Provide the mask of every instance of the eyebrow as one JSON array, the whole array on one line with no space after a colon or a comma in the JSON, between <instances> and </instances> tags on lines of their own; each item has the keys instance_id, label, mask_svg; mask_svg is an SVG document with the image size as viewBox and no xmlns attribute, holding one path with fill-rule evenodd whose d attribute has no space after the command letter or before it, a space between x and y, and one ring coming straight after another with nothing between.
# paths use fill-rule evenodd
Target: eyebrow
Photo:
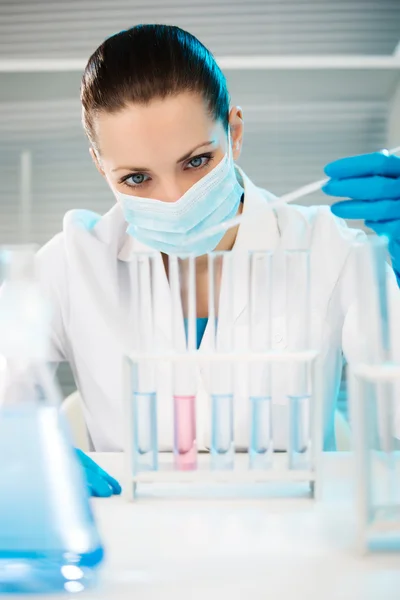
<instances>
[{"instance_id":1,"label":"eyebrow","mask_svg":"<svg viewBox=\"0 0 400 600\"><path fill-rule=\"evenodd\" d=\"M183 162L189 158L192 154L201 148L207 146L214 144L216 140L212 140L201 143L188 152L177 161L177 164ZM134 167L119 167L112 170L112 172L116 172L122 170L142 172L150 171L151 169L144 167Z\"/></svg>"}]
</instances>

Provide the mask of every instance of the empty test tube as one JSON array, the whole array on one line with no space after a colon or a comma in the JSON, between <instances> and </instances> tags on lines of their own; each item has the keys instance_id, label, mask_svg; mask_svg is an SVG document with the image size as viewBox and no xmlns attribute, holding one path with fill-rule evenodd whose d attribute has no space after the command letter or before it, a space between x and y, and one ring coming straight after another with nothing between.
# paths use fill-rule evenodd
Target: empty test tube
<instances>
[{"instance_id":1,"label":"empty test tube","mask_svg":"<svg viewBox=\"0 0 400 600\"><path fill-rule=\"evenodd\" d=\"M155 280L156 255L149 253L136 253L134 257L134 283L133 287L134 317L134 343L139 357L133 365L132 369L133 403L133 463L135 471L152 470L158 469L157 418L157 403L155 362L146 357L155 352L154 321Z\"/></svg>"},{"instance_id":2,"label":"empty test tube","mask_svg":"<svg viewBox=\"0 0 400 600\"><path fill-rule=\"evenodd\" d=\"M360 347L363 353L362 360L368 364L384 364L391 360L391 346L389 320L389 311L386 280L387 274L386 268L387 244L385 239L370 235L364 242L357 244L355 248L356 266L356 284L357 288ZM379 414L377 422L378 428L379 446L389 451L393 442L391 430L392 426L392 415L393 393L392 384L382 383L373 384L372 397L375 396L377 410Z\"/></svg>"},{"instance_id":3,"label":"empty test tube","mask_svg":"<svg viewBox=\"0 0 400 600\"><path fill-rule=\"evenodd\" d=\"M271 381L271 363L266 361L249 362L250 439L249 444L249 460L251 468L266 468L272 466L273 446ZM264 353L271 351L271 318L272 276L272 253L268 251L254 251L249 254L248 304L249 308L249 352Z\"/></svg>"},{"instance_id":4,"label":"empty test tube","mask_svg":"<svg viewBox=\"0 0 400 600\"><path fill-rule=\"evenodd\" d=\"M356 387L358 391L356 402L363 403L359 410L360 415L354 426L364 428L361 437L364 441L363 447L358 449L364 456L363 463L368 471L370 484L365 492L369 494L368 503L372 511L371 518L375 518L379 510L379 518L385 520L394 510L398 510L397 520L400 516L400 496L399 473L399 463L394 428L396 420L396 398L400 382L381 381L373 382L361 377ZM388 296L387 281L387 241L383 238L370 236L365 240L355 246L355 275L357 294L357 306L360 361L366 365L385 366L393 360L390 332L396 329L391 324L392 318Z\"/></svg>"},{"instance_id":5,"label":"empty test tube","mask_svg":"<svg viewBox=\"0 0 400 600\"><path fill-rule=\"evenodd\" d=\"M287 250L285 254L286 284L286 324L288 344L288 350L294 352L307 351L310 347L310 263L308 250ZM288 465L290 469L309 469L311 440L310 388L309 375L310 367L308 363L300 360L294 360L287 368L288 402Z\"/></svg>"},{"instance_id":6,"label":"empty test tube","mask_svg":"<svg viewBox=\"0 0 400 600\"><path fill-rule=\"evenodd\" d=\"M195 353L197 340L196 317L196 260L194 256L190 255L179 257L171 255L169 259L169 278L171 290L173 347L178 356L173 363L173 393L174 415L174 449L175 467L179 470L193 470L197 468L196 412L197 373L194 362L182 360L186 353Z\"/></svg>"},{"instance_id":7,"label":"empty test tube","mask_svg":"<svg viewBox=\"0 0 400 600\"><path fill-rule=\"evenodd\" d=\"M214 361L211 358L210 373L211 399L212 408L211 413L211 446L212 468L217 469L232 469L234 465L234 405L232 365L230 359ZM233 351L233 285L232 254L228 252L212 252L208 258L208 312L211 346L211 352L228 354ZM223 310L218 309L223 306Z\"/></svg>"}]
</instances>

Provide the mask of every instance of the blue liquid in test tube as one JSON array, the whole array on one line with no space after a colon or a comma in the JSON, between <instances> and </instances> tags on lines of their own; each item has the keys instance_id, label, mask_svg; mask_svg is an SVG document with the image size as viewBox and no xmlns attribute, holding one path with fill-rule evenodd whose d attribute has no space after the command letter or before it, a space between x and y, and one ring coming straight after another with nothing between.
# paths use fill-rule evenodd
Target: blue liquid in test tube
<instances>
[{"instance_id":1,"label":"blue liquid in test tube","mask_svg":"<svg viewBox=\"0 0 400 600\"><path fill-rule=\"evenodd\" d=\"M272 420L271 416L272 400L270 396L250 396L250 409L251 417L250 421L251 425L250 442L249 455L250 453L250 465L254 468L261 468L267 466L272 448Z\"/></svg>"},{"instance_id":2,"label":"blue liquid in test tube","mask_svg":"<svg viewBox=\"0 0 400 600\"><path fill-rule=\"evenodd\" d=\"M287 365L288 432L288 469L308 470L311 466L311 426L310 405L311 401L310 388L310 363L305 361L301 357L302 353L310 349L310 303L311 299L310 288L310 258L308 250L298 249L300 250L286 250L285 255L286 277L286 326L289 350L297 354L297 359Z\"/></svg>"},{"instance_id":3,"label":"blue liquid in test tube","mask_svg":"<svg viewBox=\"0 0 400 600\"><path fill-rule=\"evenodd\" d=\"M232 458L234 450L233 445L233 394L213 394L211 398L212 404L212 436L211 449L214 460L214 465L223 468L232 465Z\"/></svg>"},{"instance_id":4,"label":"blue liquid in test tube","mask_svg":"<svg viewBox=\"0 0 400 600\"><path fill-rule=\"evenodd\" d=\"M134 270L135 276L133 300L134 304L135 325L134 342L139 355L132 369L132 396L133 408L132 412L133 424L133 466L134 472L153 470L158 470L157 410L155 361L145 357L156 352L154 330L156 282L155 275L157 256L151 253L137 253L134 257Z\"/></svg>"},{"instance_id":5,"label":"blue liquid in test tube","mask_svg":"<svg viewBox=\"0 0 400 600\"><path fill-rule=\"evenodd\" d=\"M233 469L235 452L234 445L234 405L232 365L230 360L211 360L211 465L213 469L222 470ZM233 299L232 257L230 252L214 252L209 255L208 284L208 299L210 338L212 345L212 350L215 354L232 352L234 343L232 331ZM218 310L221 305L223 310Z\"/></svg>"},{"instance_id":6,"label":"blue liquid in test tube","mask_svg":"<svg viewBox=\"0 0 400 600\"><path fill-rule=\"evenodd\" d=\"M295 469L308 468L309 456L309 452L311 441L310 403L311 399L309 394L295 396L289 396L289 425L290 429L289 434L289 468Z\"/></svg>"},{"instance_id":7,"label":"blue liquid in test tube","mask_svg":"<svg viewBox=\"0 0 400 600\"><path fill-rule=\"evenodd\" d=\"M250 423L249 456L250 469L264 469L272 466L273 446L271 383L271 364L266 360L250 362L249 367L249 401ZM268 251L257 251L249 253L249 282L248 287L249 297L248 301L249 311L249 352L266 353L271 350L271 311L272 281L272 253Z\"/></svg>"},{"instance_id":8,"label":"blue liquid in test tube","mask_svg":"<svg viewBox=\"0 0 400 600\"><path fill-rule=\"evenodd\" d=\"M156 406L157 400L155 391L154 393L135 392L133 401L134 403L134 463L136 471L157 470L158 466L157 429Z\"/></svg>"}]
</instances>

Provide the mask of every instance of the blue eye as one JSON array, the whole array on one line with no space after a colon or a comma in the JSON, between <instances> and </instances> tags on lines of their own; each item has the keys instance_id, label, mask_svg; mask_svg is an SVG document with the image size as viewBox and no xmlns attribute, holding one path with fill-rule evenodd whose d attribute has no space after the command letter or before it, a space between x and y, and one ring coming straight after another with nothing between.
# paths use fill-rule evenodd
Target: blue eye
<instances>
[{"instance_id":1,"label":"blue eye","mask_svg":"<svg viewBox=\"0 0 400 600\"><path fill-rule=\"evenodd\" d=\"M187 170L198 169L205 167L210 163L213 158L212 154L211 153L207 153L200 156L193 157L186 165Z\"/></svg>"},{"instance_id":2,"label":"blue eye","mask_svg":"<svg viewBox=\"0 0 400 600\"><path fill-rule=\"evenodd\" d=\"M194 157L189 163L190 166L194 168L198 168L198 167L202 166L203 157Z\"/></svg>"},{"instance_id":3,"label":"blue eye","mask_svg":"<svg viewBox=\"0 0 400 600\"><path fill-rule=\"evenodd\" d=\"M137 173L132 175L131 175L124 179L124 183L129 186L132 187L140 186L148 180L150 179L148 175L141 173Z\"/></svg>"}]
</instances>

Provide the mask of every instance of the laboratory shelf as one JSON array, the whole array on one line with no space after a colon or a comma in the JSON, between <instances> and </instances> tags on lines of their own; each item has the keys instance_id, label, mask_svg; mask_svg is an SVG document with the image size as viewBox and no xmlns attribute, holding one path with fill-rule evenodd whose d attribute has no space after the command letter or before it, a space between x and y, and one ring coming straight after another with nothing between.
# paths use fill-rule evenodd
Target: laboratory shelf
<instances>
[{"instance_id":1,"label":"laboratory shelf","mask_svg":"<svg viewBox=\"0 0 400 600\"><path fill-rule=\"evenodd\" d=\"M383 99L391 95L400 76L400 56L222 56L217 60L227 76L232 95L239 95L243 103L250 101L261 106L270 101L294 98L296 102L309 99L318 100L336 100L356 98ZM9 99L21 99L78 98L80 78L86 63L86 59L24 58L0 58L0 102ZM31 85L21 88L21 80Z\"/></svg>"},{"instance_id":2,"label":"laboratory shelf","mask_svg":"<svg viewBox=\"0 0 400 600\"><path fill-rule=\"evenodd\" d=\"M317 56L311 55L289 56L291 55L275 56L262 55L244 56L239 55L235 56L216 56L217 60L222 69L237 70L297 70L318 69L343 70L398 69L400 64L400 55L380 55L376 56L370 55L327 55ZM26 58L0 58L0 72L37 72L82 71L86 63L86 58Z\"/></svg>"}]
</instances>

